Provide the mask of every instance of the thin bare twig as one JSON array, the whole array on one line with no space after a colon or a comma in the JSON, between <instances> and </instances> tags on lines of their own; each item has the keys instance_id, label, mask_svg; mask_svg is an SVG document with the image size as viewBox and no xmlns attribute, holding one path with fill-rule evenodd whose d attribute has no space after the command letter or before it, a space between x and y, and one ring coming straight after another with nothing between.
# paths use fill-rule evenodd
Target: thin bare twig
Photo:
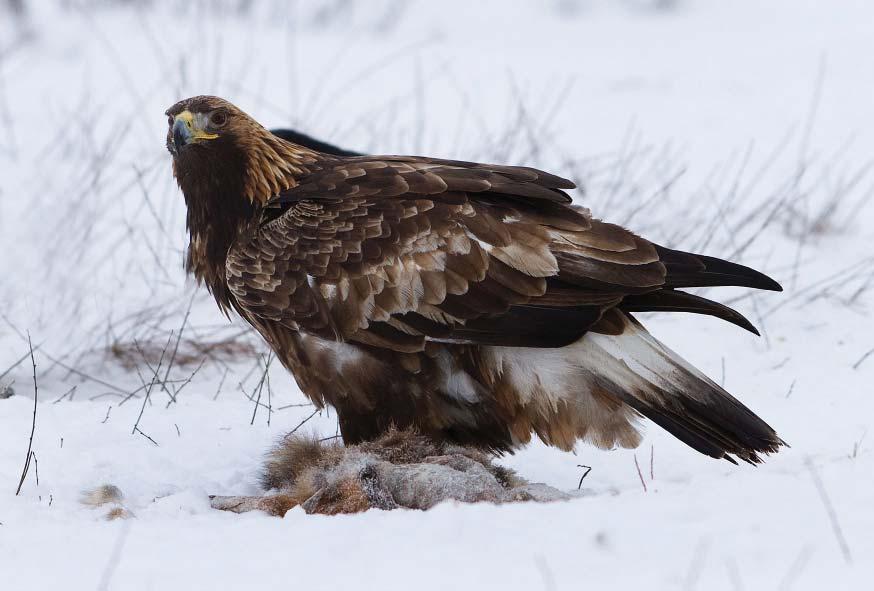
<instances>
[{"instance_id":1,"label":"thin bare twig","mask_svg":"<svg viewBox=\"0 0 874 591\"><path fill-rule=\"evenodd\" d=\"M636 454L634 454L634 461L640 481L643 487L644 491L644 492L648 492L646 484L643 476L637 459Z\"/></svg>"},{"instance_id":2,"label":"thin bare twig","mask_svg":"<svg viewBox=\"0 0 874 591\"><path fill-rule=\"evenodd\" d=\"M654 444L651 444L650 466L650 478L652 482L654 479Z\"/></svg>"},{"instance_id":3,"label":"thin bare twig","mask_svg":"<svg viewBox=\"0 0 874 591\"><path fill-rule=\"evenodd\" d=\"M100 384L109 388L115 392L123 395L125 391L124 389L113 384L92 376L62 362L58 359L43 351L42 354L51 361L70 372L79 376L84 379Z\"/></svg>"},{"instance_id":4,"label":"thin bare twig","mask_svg":"<svg viewBox=\"0 0 874 591\"><path fill-rule=\"evenodd\" d=\"M297 403L285 405L276 408L277 412L278 411L284 410L290 408L313 406L313 403L309 402L307 403Z\"/></svg>"},{"instance_id":5,"label":"thin bare twig","mask_svg":"<svg viewBox=\"0 0 874 591\"><path fill-rule=\"evenodd\" d=\"M125 520L125 523L117 539L105 568L101 575L100 580L97 587L98 591L104 591L109 589L112 577L119 563L127 537L132 526L134 520Z\"/></svg>"},{"instance_id":6,"label":"thin bare twig","mask_svg":"<svg viewBox=\"0 0 874 591\"><path fill-rule=\"evenodd\" d=\"M807 457L805 460L805 464L809 471L813 480L818 493L826 510L835 536L844 558L847 564L852 564L852 559L851 552L848 544L844 536L835 510L831 502L824 485L818 474L811 458Z\"/></svg>"},{"instance_id":7,"label":"thin bare twig","mask_svg":"<svg viewBox=\"0 0 874 591\"><path fill-rule=\"evenodd\" d=\"M258 408L261 404L260 401L262 392L269 370L270 364L272 360L272 351L266 359L264 371L258 383L255 403L250 423L250 425L253 425L255 420ZM269 414L273 411L268 406L268 421L269 419Z\"/></svg>"},{"instance_id":8,"label":"thin bare twig","mask_svg":"<svg viewBox=\"0 0 874 591\"><path fill-rule=\"evenodd\" d=\"M34 396L34 400L32 420L32 426L30 434L26 457L25 461L15 495L19 495L30 466L31 460L33 456L32 451L33 438L35 433L38 397L38 390L36 374L36 366L30 334L28 332L27 337L29 348L29 354L31 359L33 370Z\"/></svg>"},{"instance_id":9,"label":"thin bare twig","mask_svg":"<svg viewBox=\"0 0 874 591\"><path fill-rule=\"evenodd\" d=\"M143 399L143 403L136 421L130 434L134 434L139 431L138 426L144 412L146 405L149 401L151 392L158 379L158 374L162 365L165 353L172 337L172 332L162 352L151 381L147 388ZM152 439L140 431L140 433L151 440Z\"/></svg>"},{"instance_id":10,"label":"thin bare twig","mask_svg":"<svg viewBox=\"0 0 874 591\"><path fill-rule=\"evenodd\" d=\"M284 436L284 439L287 439L297 431L306 423L316 415L320 411L317 407L310 415L300 422L297 426Z\"/></svg>"},{"instance_id":11,"label":"thin bare twig","mask_svg":"<svg viewBox=\"0 0 874 591\"><path fill-rule=\"evenodd\" d=\"M867 358L874 354L874 348L872 348L863 355L857 362L853 364L852 368L853 370L857 370Z\"/></svg>"},{"instance_id":12,"label":"thin bare twig","mask_svg":"<svg viewBox=\"0 0 874 591\"><path fill-rule=\"evenodd\" d=\"M53 404L56 404L60 402L65 398L69 397L71 402L72 401L78 386L73 386L57 399L53 401Z\"/></svg>"},{"instance_id":13,"label":"thin bare twig","mask_svg":"<svg viewBox=\"0 0 874 591\"><path fill-rule=\"evenodd\" d=\"M199 364L189 376L178 388L174 388L174 394L172 399L166 403L165 408L169 408L170 405L177 400L179 395L184 388L189 384L198 372L203 366L207 359L204 357Z\"/></svg>"},{"instance_id":14,"label":"thin bare twig","mask_svg":"<svg viewBox=\"0 0 874 591\"><path fill-rule=\"evenodd\" d=\"M213 402L217 399L221 392L222 387L229 371L229 368L225 368L225 370L219 383L215 394L213 397Z\"/></svg>"},{"instance_id":15,"label":"thin bare twig","mask_svg":"<svg viewBox=\"0 0 874 591\"><path fill-rule=\"evenodd\" d=\"M584 468L585 468L585 470L580 479L578 485L578 490L580 490L582 486L582 484L584 480L592 470L592 467L585 465L577 465L577 467Z\"/></svg>"},{"instance_id":16,"label":"thin bare twig","mask_svg":"<svg viewBox=\"0 0 874 591\"><path fill-rule=\"evenodd\" d=\"M176 395L170 391L166 384L178 353L179 345L192 308L195 296L192 295L181 325L177 335L176 341L172 355L166 369L163 382L162 383L162 387L170 397L170 401L168 404L176 402Z\"/></svg>"},{"instance_id":17,"label":"thin bare twig","mask_svg":"<svg viewBox=\"0 0 874 591\"><path fill-rule=\"evenodd\" d=\"M0 380L1 380L21 363L26 359L27 359L30 354L26 353L17 360L5 370L0 374ZM39 345L38 345L35 350L39 350Z\"/></svg>"},{"instance_id":18,"label":"thin bare twig","mask_svg":"<svg viewBox=\"0 0 874 591\"><path fill-rule=\"evenodd\" d=\"M134 428L134 433L138 433L147 439L156 446L160 445L151 437L142 431L137 427Z\"/></svg>"},{"instance_id":19,"label":"thin bare twig","mask_svg":"<svg viewBox=\"0 0 874 591\"><path fill-rule=\"evenodd\" d=\"M792 563L778 586L778 591L787 591L792 588L793 584L800 576L813 553L811 546L805 545L800 551L797 557Z\"/></svg>"}]
</instances>

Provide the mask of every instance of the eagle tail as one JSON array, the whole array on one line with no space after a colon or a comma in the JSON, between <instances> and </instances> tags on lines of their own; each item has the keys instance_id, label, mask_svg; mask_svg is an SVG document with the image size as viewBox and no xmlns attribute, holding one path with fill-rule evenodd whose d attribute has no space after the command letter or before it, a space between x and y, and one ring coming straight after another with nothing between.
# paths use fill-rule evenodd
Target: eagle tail
<instances>
[{"instance_id":1,"label":"eagle tail","mask_svg":"<svg viewBox=\"0 0 874 591\"><path fill-rule=\"evenodd\" d=\"M775 453L784 443L770 426L722 388L657 340L629 315L615 311L612 326L620 325L621 331L611 330L609 334L590 332L580 342L585 348L587 371L597 389L617 398L691 447L704 454L736 463L735 457L755 465L762 461L761 454Z\"/></svg>"},{"instance_id":2,"label":"eagle tail","mask_svg":"<svg viewBox=\"0 0 874 591\"><path fill-rule=\"evenodd\" d=\"M643 294L628 296L623 300L620 306L623 311L630 312L684 312L708 315L722 319L751 332L756 335L760 334L750 321L739 312L729 307L714 301L692 294L672 289L665 289Z\"/></svg>"},{"instance_id":3,"label":"eagle tail","mask_svg":"<svg viewBox=\"0 0 874 591\"><path fill-rule=\"evenodd\" d=\"M732 286L747 287L772 291L782 291L780 284L766 275L754 269L718 258L675 250L658 245L654 245L661 261L666 268L665 287L676 288L720 286Z\"/></svg>"}]
</instances>

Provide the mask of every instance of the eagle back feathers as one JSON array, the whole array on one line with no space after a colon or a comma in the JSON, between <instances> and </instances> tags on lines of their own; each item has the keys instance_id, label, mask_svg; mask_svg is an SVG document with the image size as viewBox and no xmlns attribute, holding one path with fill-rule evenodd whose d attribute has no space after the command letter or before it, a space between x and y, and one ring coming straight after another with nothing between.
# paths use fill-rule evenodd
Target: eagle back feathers
<instances>
[{"instance_id":1,"label":"eagle back feathers","mask_svg":"<svg viewBox=\"0 0 874 591\"><path fill-rule=\"evenodd\" d=\"M372 157L348 159L300 179L299 184L268 204L263 222L232 249L227 265L229 285L242 308L313 334L409 352L423 350L427 341L555 346L574 341L599 318L603 303L616 303L616 298L595 294L579 298L575 306L563 306L548 290L561 290L559 262L551 246L561 240L565 251L572 251L574 237L598 227L589 243L595 245L602 223L592 220L586 210L567 205L568 197L561 189L571 183L534 170L426 159ZM628 237L607 242L607 249L618 243L626 260L636 265L654 258L651 245ZM590 246L579 256L611 259L613 255ZM635 283L623 277L632 271L615 272L620 281ZM558 331L549 324L566 320ZM614 226L612 232L630 233Z\"/></svg>"}]
</instances>

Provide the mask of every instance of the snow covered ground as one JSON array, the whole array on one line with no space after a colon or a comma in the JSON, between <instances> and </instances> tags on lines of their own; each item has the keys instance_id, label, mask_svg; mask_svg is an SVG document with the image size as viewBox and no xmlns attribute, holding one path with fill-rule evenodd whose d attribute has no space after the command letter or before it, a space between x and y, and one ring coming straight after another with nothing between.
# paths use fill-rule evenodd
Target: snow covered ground
<instances>
[{"instance_id":1,"label":"snow covered ground","mask_svg":"<svg viewBox=\"0 0 874 591\"><path fill-rule=\"evenodd\" d=\"M0 589L136 589L581 589L862 589L874 576L874 353L874 254L873 160L874 8L867 2L572 1L520 2L331 1L284 3L209 2L124 3L31 1L25 22L0 12L0 389L11 381L15 396L0 400ZM596 214L673 246L725 256L758 267L784 283L785 293L720 292L763 330L761 339L707 317L643 317L655 335L719 381L772 424L792 446L756 469L703 458L651 425L639 450L604 452L580 445L574 456L537 444L501 461L526 477L572 492L590 465L579 499L550 505L442 505L428 512L378 512L336 517L308 516L296 508L283 519L212 511L208 494L255 494L260 461L270 444L314 413L288 375L274 366L258 407L251 398L260 380L265 346L222 317L208 296L186 281L181 268L185 213L164 148L165 109L184 95L224 95L269 126L292 125L350 148L534 165L571 176L587 188L575 195ZM113 521L79 502L82 491L105 483L118 485L134 518ZM39 391L32 463L19 495L15 494L27 450L33 411L33 385L26 331L34 343ZM143 390L160 360L164 374L181 328L179 354L146 405ZM336 417L324 411L299 428L329 436L336 433Z\"/></svg>"}]
</instances>

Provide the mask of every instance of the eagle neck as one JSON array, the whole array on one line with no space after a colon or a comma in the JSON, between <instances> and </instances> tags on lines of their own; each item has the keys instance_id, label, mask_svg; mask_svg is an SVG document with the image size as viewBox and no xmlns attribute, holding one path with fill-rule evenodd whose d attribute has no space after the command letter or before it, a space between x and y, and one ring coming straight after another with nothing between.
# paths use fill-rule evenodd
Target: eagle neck
<instances>
[{"instance_id":1,"label":"eagle neck","mask_svg":"<svg viewBox=\"0 0 874 591\"><path fill-rule=\"evenodd\" d=\"M226 162L220 165L205 157L200 163L187 162L190 166L177 167L176 176L183 193L187 208L186 224L189 236L189 242L185 263L186 271L194 276L199 283L205 284L223 310L227 311L231 306L231 297L226 284L225 267L228 251L241 231L250 226L260 213L261 206L243 197L243 168L240 162L235 166Z\"/></svg>"},{"instance_id":2,"label":"eagle neck","mask_svg":"<svg viewBox=\"0 0 874 591\"><path fill-rule=\"evenodd\" d=\"M300 178L309 172L311 167L317 160L317 153L313 151L282 139L265 130L263 134L254 134L251 146L243 146L243 151L247 156L244 190L244 194L251 203L263 205L275 196L296 186Z\"/></svg>"},{"instance_id":3,"label":"eagle neck","mask_svg":"<svg viewBox=\"0 0 874 591\"><path fill-rule=\"evenodd\" d=\"M297 185L299 178L309 172L309 166L316 161L316 153L271 135L259 137L255 133L256 139L246 146L214 144L219 154L202 151L193 151L186 155L185 161L174 165L176 177L184 196L187 208L187 226L189 242L185 265L186 271L190 273L212 293L221 308L227 312L233 305L232 297L227 286L225 269L228 253L238 237L256 225L267 202L275 196Z\"/></svg>"}]
</instances>

